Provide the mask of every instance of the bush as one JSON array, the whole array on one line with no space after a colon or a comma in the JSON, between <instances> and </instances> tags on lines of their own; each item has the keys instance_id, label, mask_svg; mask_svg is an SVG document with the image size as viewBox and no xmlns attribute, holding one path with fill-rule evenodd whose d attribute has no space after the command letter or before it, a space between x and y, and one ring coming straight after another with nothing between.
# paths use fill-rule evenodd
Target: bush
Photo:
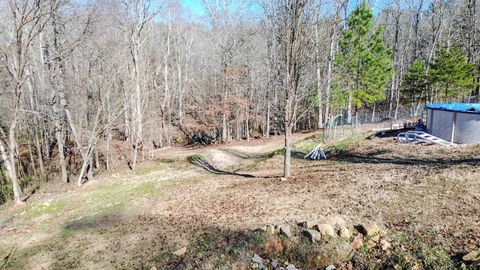
<instances>
[{"instance_id":1,"label":"bush","mask_svg":"<svg viewBox=\"0 0 480 270\"><path fill-rule=\"evenodd\" d=\"M12 198L13 190L11 183L7 180L1 167L0 168L0 205L3 204Z\"/></svg>"}]
</instances>

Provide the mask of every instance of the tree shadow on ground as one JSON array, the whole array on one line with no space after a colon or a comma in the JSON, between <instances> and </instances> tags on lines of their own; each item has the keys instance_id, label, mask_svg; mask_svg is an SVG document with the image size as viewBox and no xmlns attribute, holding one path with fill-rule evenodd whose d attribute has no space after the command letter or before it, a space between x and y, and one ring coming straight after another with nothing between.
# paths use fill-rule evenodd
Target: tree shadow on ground
<instances>
[{"instance_id":1,"label":"tree shadow on ground","mask_svg":"<svg viewBox=\"0 0 480 270\"><path fill-rule=\"evenodd\" d=\"M113 210L108 212L92 215L85 216L80 218L81 219L74 220L64 225L64 230L70 232L84 231L91 229L98 229L111 227L125 220L126 216L117 210Z\"/></svg>"},{"instance_id":2,"label":"tree shadow on ground","mask_svg":"<svg viewBox=\"0 0 480 270\"><path fill-rule=\"evenodd\" d=\"M331 160L341 161L351 163L381 164L389 164L411 166L423 166L437 168L446 168L450 166L461 165L465 165L476 166L480 165L480 158L447 159L430 159L408 158L397 158L377 157L370 154L361 154L350 152L344 152L332 156Z\"/></svg>"},{"instance_id":3,"label":"tree shadow on ground","mask_svg":"<svg viewBox=\"0 0 480 270\"><path fill-rule=\"evenodd\" d=\"M309 160L304 158L308 153L301 151L297 151L293 150L291 153L291 157L296 159Z\"/></svg>"},{"instance_id":4,"label":"tree shadow on ground","mask_svg":"<svg viewBox=\"0 0 480 270\"><path fill-rule=\"evenodd\" d=\"M412 128L402 128L404 129L399 129L387 130L376 132L376 133L369 136L368 139L379 138L396 138L398 135L400 133L410 131L415 129Z\"/></svg>"},{"instance_id":5,"label":"tree shadow on ground","mask_svg":"<svg viewBox=\"0 0 480 270\"><path fill-rule=\"evenodd\" d=\"M246 174L222 170L215 167L203 158L202 156L198 155L194 155L187 158L188 162L209 172L214 174L221 175L231 175L244 177L249 178L255 178L255 176L250 174Z\"/></svg>"},{"instance_id":6,"label":"tree shadow on ground","mask_svg":"<svg viewBox=\"0 0 480 270\"><path fill-rule=\"evenodd\" d=\"M232 149L224 148L223 149L219 149L222 151L237 157L244 159L249 159L256 158L256 155L242 151Z\"/></svg>"}]
</instances>

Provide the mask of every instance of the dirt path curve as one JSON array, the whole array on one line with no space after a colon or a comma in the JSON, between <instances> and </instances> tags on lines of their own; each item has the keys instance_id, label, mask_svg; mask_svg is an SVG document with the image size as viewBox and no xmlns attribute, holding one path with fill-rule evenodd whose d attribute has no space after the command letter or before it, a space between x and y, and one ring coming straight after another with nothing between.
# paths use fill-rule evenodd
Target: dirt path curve
<instances>
[{"instance_id":1,"label":"dirt path curve","mask_svg":"<svg viewBox=\"0 0 480 270\"><path fill-rule=\"evenodd\" d=\"M197 154L202 156L205 161L216 169L225 170L231 172L241 170L242 167L256 157L260 155L274 151L283 148L284 144L284 135L269 137L271 138L253 139L249 141L243 141L239 140L215 145L196 147L173 147L156 150L153 157L157 160L185 160L189 157ZM292 145L311 136L321 133L322 129L309 132L297 133L293 134ZM365 124L356 128L356 132L364 132L383 126L380 124Z\"/></svg>"},{"instance_id":2,"label":"dirt path curve","mask_svg":"<svg viewBox=\"0 0 480 270\"><path fill-rule=\"evenodd\" d=\"M277 150L283 147L284 143L284 136L275 136L267 139L253 139L249 141L233 141L229 143L225 143L202 147L173 147L157 150L154 154L154 159L161 160L185 160L190 156L198 154L203 156L206 160L218 169L227 170L227 169L234 170L245 161L262 154ZM318 130L310 132L293 134L292 142L295 143L320 132L322 132Z\"/></svg>"}]
</instances>

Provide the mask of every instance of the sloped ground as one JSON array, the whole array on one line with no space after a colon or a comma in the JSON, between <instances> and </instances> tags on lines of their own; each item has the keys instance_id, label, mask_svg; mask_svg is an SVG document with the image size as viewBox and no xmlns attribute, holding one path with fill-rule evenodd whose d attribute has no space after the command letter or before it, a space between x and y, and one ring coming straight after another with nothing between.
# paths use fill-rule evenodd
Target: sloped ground
<instances>
[{"instance_id":1,"label":"sloped ground","mask_svg":"<svg viewBox=\"0 0 480 270\"><path fill-rule=\"evenodd\" d=\"M0 269L114 269L137 269L155 266L159 269L229 269L248 265L253 252L292 261L309 269L313 267L302 254L321 254L327 258L323 263L335 263L340 267L369 268L402 267L439 269L460 266L462 255L480 245L480 146L461 146L454 148L444 148L433 145L397 145L392 138L374 138L365 140L363 134L328 147L329 161L309 161L293 158L293 177L286 181L280 182L282 158L280 151L275 151L278 141L267 147L254 148L254 142L225 147L219 159L217 149L200 153L214 166L226 171L234 170L256 176L251 178L233 174L215 174L184 161L147 164L137 172L119 171L103 176L79 190L63 191L53 195L36 195L25 206L0 210ZM365 222L375 222L385 228L392 239L392 252L360 251L356 254L334 255L336 242L326 242L314 247L291 243L282 238L267 239L252 230L267 224L292 223L315 219L328 214L341 214L351 226ZM295 145L300 153L316 143L319 139L307 139ZM170 252L187 245L187 254L183 257L177 257ZM273 242L278 249L265 249L265 244ZM232 163L228 159L233 154L239 159ZM466 265L475 269L474 264ZM188 153L197 154L197 150Z\"/></svg>"}]
</instances>

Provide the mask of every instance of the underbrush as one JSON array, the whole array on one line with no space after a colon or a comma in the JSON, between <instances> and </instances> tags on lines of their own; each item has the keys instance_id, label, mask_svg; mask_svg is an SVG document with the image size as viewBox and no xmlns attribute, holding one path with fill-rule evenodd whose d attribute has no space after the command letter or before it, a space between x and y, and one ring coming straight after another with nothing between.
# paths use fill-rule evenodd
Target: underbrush
<instances>
[{"instance_id":1,"label":"underbrush","mask_svg":"<svg viewBox=\"0 0 480 270\"><path fill-rule=\"evenodd\" d=\"M187 253L183 256L178 256L169 251L156 258L153 264L159 269L252 269L252 256L257 253L264 261L265 269L273 269L272 263L282 265L292 264L301 269L325 269L329 264L341 269L455 269L460 267L461 263L455 257L451 257L441 249L419 241L412 237L404 235L393 237L391 249L384 251L380 247L368 248L365 243L357 250L352 250L350 241L331 237L326 237L317 243L313 243L299 233L299 237L287 238L281 235L268 235L262 231L227 231L216 228L212 228L203 232L192 244L187 247ZM466 265L463 269L476 269Z\"/></svg>"},{"instance_id":2,"label":"underbrush","mask_svg":"<svg viewBox=\"0 0 480 270\"><path fill-rule=\"evenodd\" d=\"M2 169L0 165L0 205L5 203L6 202L12 197L13 191L11 183L9 183L4 175L4 174Z\"/></svg>"},{"instance_id":3,"label":"underbrush","mask_svg":"<svg viewBox=\"0 0 480 270\"><path fill-rule=\"evenodd\" d=\"M444 251L438 247L431 246L430 244L422 242L412 237L405 234L399 234L392 239L392 249L387 252L383 251L380 249L369 249L364 246L352 257L352 262L356 269L424 269L428 270L445 269L458 269L461 263L458 259L450 256Z\"/></svg>"},{"instance_id":4,"label":"underbrush","mask_svg":"<svg viewBox=\"0 0 480 270\"><path fill-rule=\"evenodd\" d=\"M361 146L362 142L363 142L373 133L369 132L365 132L363 133L359 133L347 138L343 139L332 145L328 146L325 150L325 152L335 155L337 154L341 154L349 151L354 148Z\"/></svg>"},{"instance_id":5,"label":"underbrush","mask_svg":"<svg viewBox=\"0 0 480 270\"><path fill-rule=\"evenodd\" d=\"M288 244L288 240L278 236L269 236L261 231L233 231L216 228L206 228L196 238L191 244L187 246L187 253L182 257L177 256L170 252L166 252L155 259L154 264L159 269L249 269L251 259L254 254L260 254L264 259L268 256L273 256L285 258L286 248Z\"/></svg>"},{"instance_id":6,"label":"underbrush","mask_svg":"<svg viewBox=\"0 0 480 270\"><path fill-rule=\"evenodd\" d=\"M293 148L293 151L298 151L306 154L316 147L320 143L324 142L324 136L321 134L316 134L314 135L309 137L294 144L292 148Z\"/></svg>"}]
</instances>

